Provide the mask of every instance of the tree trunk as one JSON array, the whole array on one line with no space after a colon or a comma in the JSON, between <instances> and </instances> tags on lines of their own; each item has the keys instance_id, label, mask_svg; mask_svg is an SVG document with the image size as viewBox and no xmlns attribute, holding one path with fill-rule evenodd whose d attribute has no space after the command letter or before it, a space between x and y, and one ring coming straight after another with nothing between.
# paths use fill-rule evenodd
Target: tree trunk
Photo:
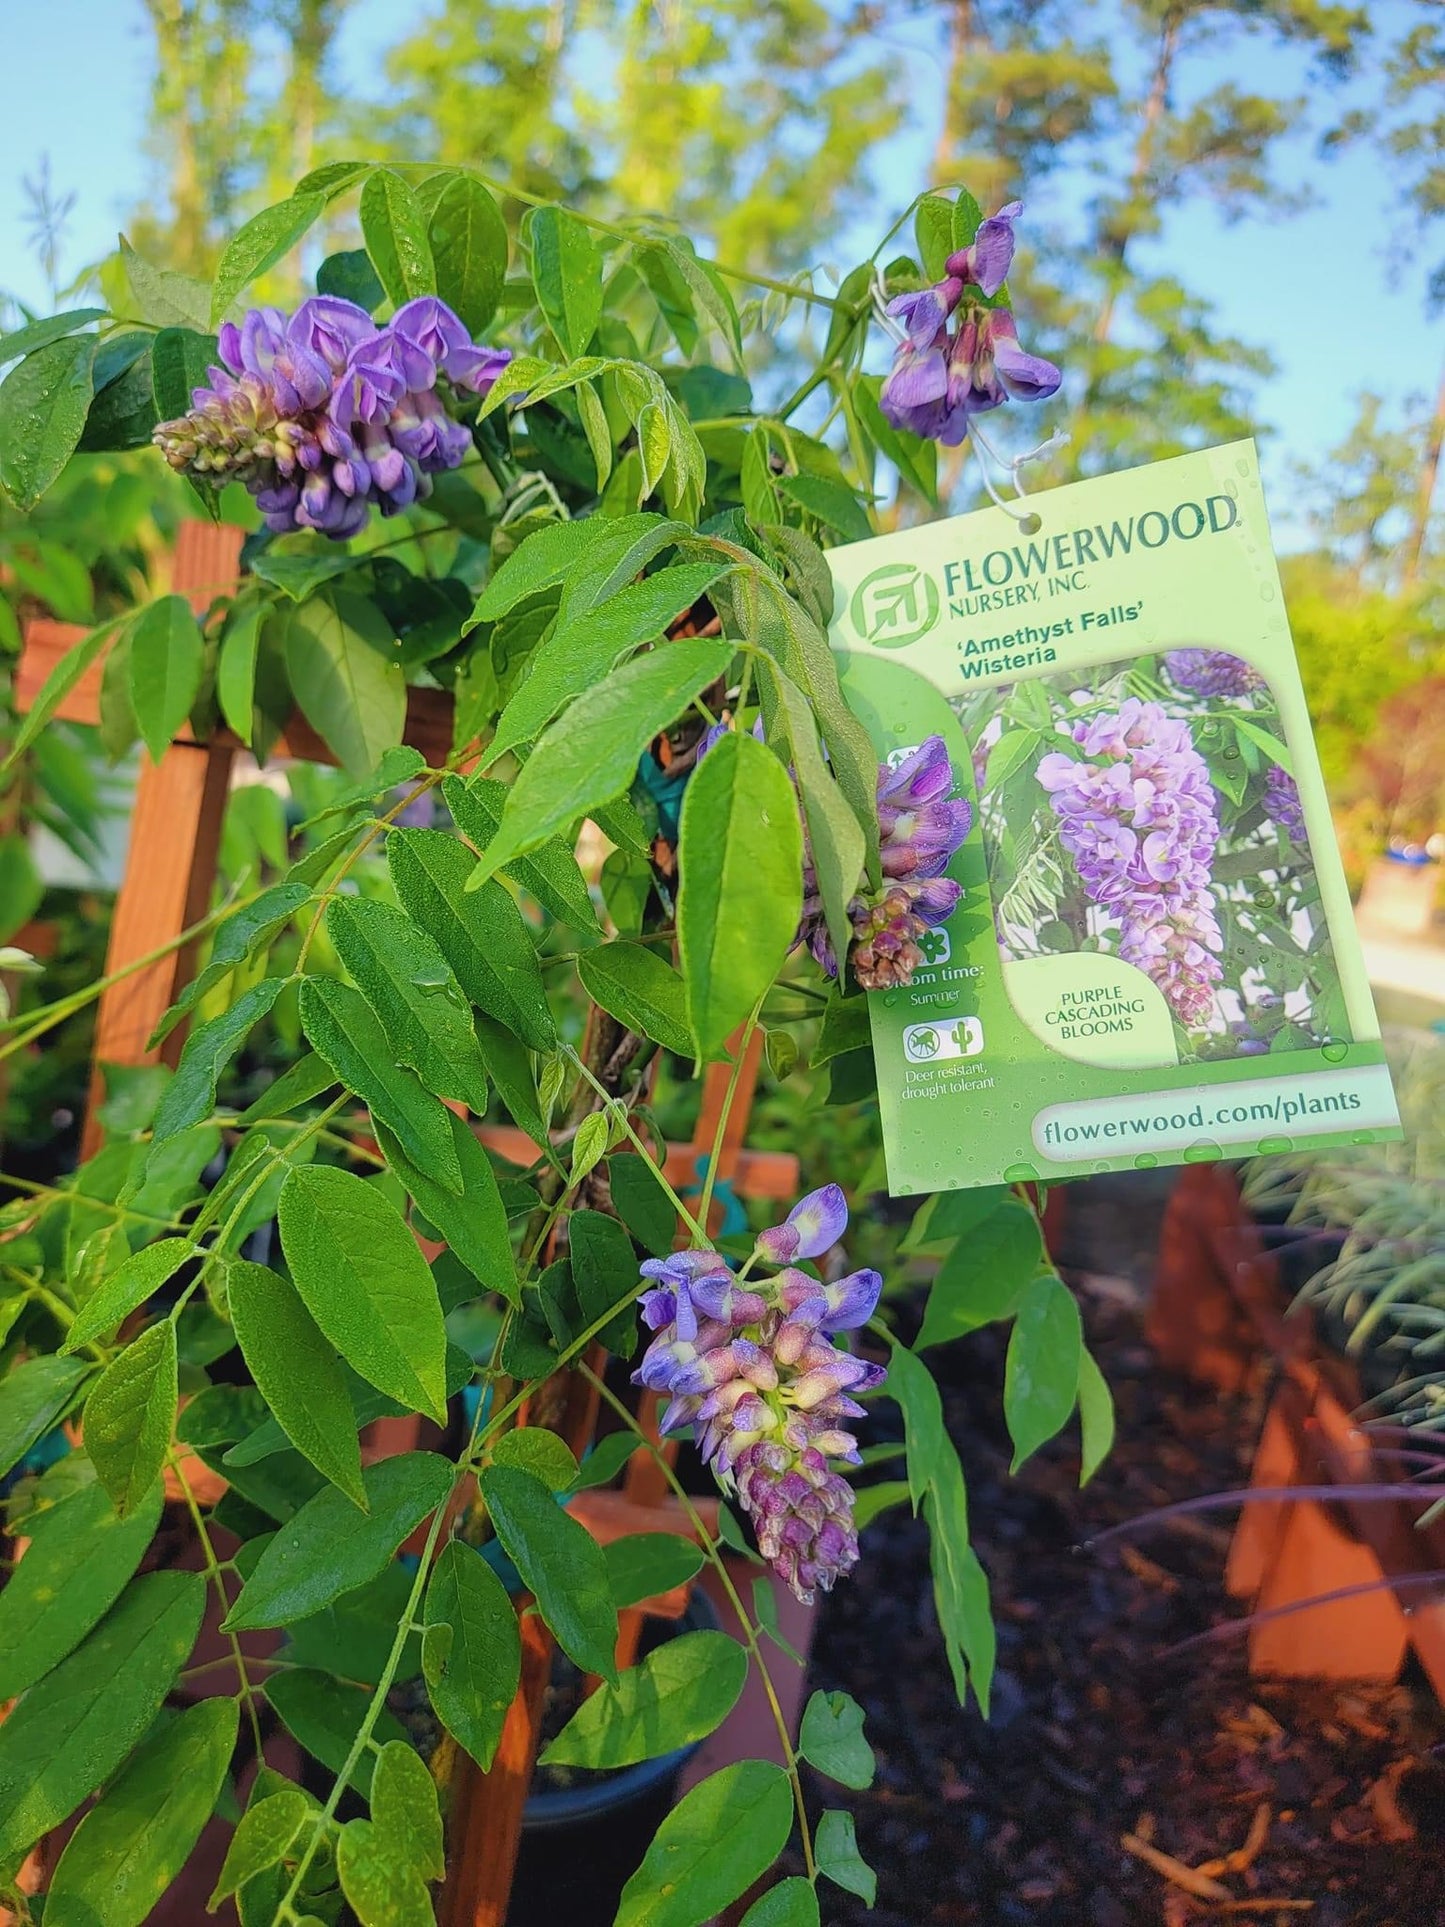
<instances>
[{"instance_id":1,"label":"tree trunk","mask_svg":"<svg viewBox=\"0 0 1445 1927\"><path fill-rule=\"evenodd\" d=\"M1429 530L1431 511L1445 446L1445 370L1442 371L1435 408L1429 430L1413 508L1411 529L1405 544L1400 585L1407 591L1414 587L1422 566Z\"/></svg>"}]
</instances>

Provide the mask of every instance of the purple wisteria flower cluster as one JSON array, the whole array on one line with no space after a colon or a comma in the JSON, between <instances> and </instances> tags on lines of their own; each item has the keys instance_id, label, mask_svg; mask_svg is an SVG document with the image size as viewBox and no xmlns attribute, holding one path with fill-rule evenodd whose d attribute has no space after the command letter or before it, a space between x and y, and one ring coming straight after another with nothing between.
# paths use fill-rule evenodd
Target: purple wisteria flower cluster
<instances>
[{"instance_id":1,"label":"purple wisteria flower cluster","mask_svg":"<svg viewBox=\"0 0 1445 1927\"><path fill-rule=\"evenodd\" d=\"M1091 900L1105 907L1120 923L1119 957L1150 976L1181 1023L1192 1028L1206 1022L1222 972L1218 957L1224 946L1211 890L1211 870L1220 835L1217 800L1186 722L1169 717L1160 705L1130 697L1118 709L1075 724L1070 734L1088 761L1057 751L1043 757L1035 772L1059 821L1062 841Z\"/></svg>"},{"instance_id":2,"label":"purple wisteria flower cluster","mask_svg":"<svg viewBox=\"0 0 1445 1927\"><path fill-rule=\"evenodd\" d=\"M1193 648L1168 652L1164 658L1164 668L1170 680L1177 689L1206 699L1243 696L1264 687L1264 680L1257 671L1239 657L1227 651Z\"/></svg>"},{"instance_id":3,"label":"purple wisteria flower cluster","mask_svg":"<svg viewBox=\"0 0 1445 1927\"><path fill-rule=\"evenodd\" d=\"M855 943L850 954L859 984L866 989L905 987L924 960L918 941L926 929L943 924L958 905L962 886L942 873L969 833L973 809L967 799L951 797L955 776L942 736L933 735L894 766L880 764L877 782L882 884L876 891L858 893L848 905ZM801 934L825 974L837 976L838 964L827 927L815 870L805 838L804 907Z\"/></svg>"},{"instance_id":4,"label":"purple wisteria flower cluster","mask_svg":"<svg viewBox=\"0 0 1445 1927\"><path fill-rule=\"evenodd\" d=\"M289 317L277 308L253 308L239 325L227 322L219 332L220 365L209 368L210 386L195 389L188 414L158 425L153 436L172 468L212 481L242 480L276 533L311 528L341 540L361 529L373 505L388 516L430 493L432 474L459 466L472 444L469 430L449 413L441 385L484 395L511 359L509 351L476 345L455 312L433 296L412 300L381 326L358 305L335 296L309 298Z\"/></svg>"},{"instance_id":5,"label":"purple wisteria flower cluster","mask_svg":"<svg viewBox=\"0 0 1445 1927\"><path fill-rule=\"evenodd\" d=\"M862 1462L844 1422L865 1412L851 1394L873 1390L885 1380L884 1368L836 1348L830 1335L863 1326L876 1308L882 1283L879 1273L864 1268L828 1284L799 1268L799 1261L819 1258L841 1238L849 1216L841 1188L831 1183L803 1197L783 1224L762 1232L744 1268L735 1274L716 1250L689 1249L643 1263L642 1318L655 1334L633 1381L670 1398L660 1423L664 1434L692 1424L702 1458L752 1519L763 1556L805 1604L851 1569L859 1557L852 1488L828 1461ZM783 1267L770 1276L753 1276L757 1265Z\"/></svg>"},{"instance_id":6,"label":"purple wisteria flower cluster","mask_svg":"<svg viewBox=\"0 0 1445 1927\"><path fill-rule=\"evenodd\" d=\"M1296 780L1278 764L1272 764L1264 776L1263 805L1265 815L1282 829L1290 841L1300 844L1305 842L1305 824L1303 807Z\"/></svg>"},{"instance_id":7,"label":"purple wisteria flower cluster","mask_svg":"<svg viewBox=\"0 0 1445 1927\"><path fill-rule=\"evenodd\" d=\"M1011 309L987 305L1004 284L1015 250L1014 222L1023 209L1017 200L983 221L972 244L946 258L944 280L922 290L898 296L888 303L887 312L905 331L879 397L882 412L894 426L952 447L963 443L973 417L1001 406L1009 398L1043 400L1057 392L1063 376L1054 364L1021 348ZM976 287L987 300L968 299L968 288Z\"/></svg>"}]
</instances>

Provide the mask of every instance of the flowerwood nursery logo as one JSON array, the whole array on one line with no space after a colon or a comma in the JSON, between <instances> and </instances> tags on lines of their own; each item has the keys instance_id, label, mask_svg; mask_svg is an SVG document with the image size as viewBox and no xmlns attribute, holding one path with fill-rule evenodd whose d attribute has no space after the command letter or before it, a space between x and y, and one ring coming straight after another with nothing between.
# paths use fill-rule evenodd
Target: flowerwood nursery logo
<instances>
[{"instance_id":1,"label":"flowerwood nursery logo","mask_svg":"<svg viewBox=\"0 0 1445 1927\"><path fill-rule=\"evenodd\" d=\"M873 570L858 584L848 608L852 627L860 639L879 649L904 648L919 640L935 626L941 612L941 598L934 580L910 563L895 563Z\"/></svg>"}]
</instances>

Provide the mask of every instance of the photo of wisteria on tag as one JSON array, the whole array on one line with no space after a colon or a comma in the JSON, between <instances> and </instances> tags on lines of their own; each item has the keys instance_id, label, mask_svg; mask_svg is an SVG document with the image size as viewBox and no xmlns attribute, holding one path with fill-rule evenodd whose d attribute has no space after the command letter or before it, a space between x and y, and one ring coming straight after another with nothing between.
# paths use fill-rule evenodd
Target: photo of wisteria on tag
<instances>
[{"instance_id":1,"label":"photo of wisteria on tag","mask_svg":"<svg viewBox=\"0 0 1445 1927\"><path fill-rule=\"evenodd\" d=\"M1203 647L1180 648L972 692L952 702L972 751L999 948L1005 964L1091 952L1140 973L1163 999L1180 1063L1306 1050L1349 1039L1350 1031L1300 802L1274 696L1262 674L1233 652ZM1102 1003L1080 1016L1080 1038L1107 1029L1111 1012Z\"/></svg>"}]
</instances>

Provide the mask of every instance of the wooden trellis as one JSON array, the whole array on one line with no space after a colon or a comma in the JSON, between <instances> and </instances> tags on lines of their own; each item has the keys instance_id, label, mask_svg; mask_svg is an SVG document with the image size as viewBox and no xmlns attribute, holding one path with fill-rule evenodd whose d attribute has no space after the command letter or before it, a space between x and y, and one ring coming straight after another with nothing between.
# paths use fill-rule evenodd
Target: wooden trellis
<instances>
[{"instance_id":1,"label":"wooden trellis","mask_svg":"<svg viewBox=\"0 0 1445 1927\"><path fill-rule=\"evenodd\" d=\"M157 763L143 757L125 866L113 913L105 975L113 979L98 1002L90 1095L83 1130L83 1157L100 1147L101 1066L175 1062L185 1037L184 1024L153 1050L147 1043L156 1025L195 972L195 945L168 949L211 908L226 799L241 741L223 728L201 743L183 728ZM449 1870L438 1908L443 1927L503 1927L534 1761L553 1643L537 1614L523 1619L523 1675L491 1771L483 1775L461 1751L453 1784ZM749 1151L743 1146L759 1070L762 1038L755 1035L744 1059L722 1138L716 1178L719 1191L787 1203L799 1189L798 1159L790 1153ZM649 1529L689 1530L651 1452L634 1453L621 1494L585 1494L584 1519L602 1537ZM188 520L178 528L170 584L199 614L238 585L241 529ZM680 1193L693 1186L711 1153L731 1071L716 1064L705 1075L698 1125L691 1143L667 1145L666 1176ZM28 624L15 682L15 708L28 712L53 668L87 631L41 618ZM548 1389L548 1410L528 1415L558 1431L579 1457L592 1439L598 1396L584 1375L567 1372ZM452 699L444 691L410 688L404 738L434 768L444 766L452 750ZM100 719L101 667L97 662L70 688L53 714L60 719L96 726ZM335 763L335 756L305 720L294 715L272 753L274 759ZM529 1163L538 1149L519 1129L478 1125L478 1135L504 1158ZM635 1608L620 1616L619 1664L634 1660L643 1612ZM655 1426L654 1404L647 1400L640 1416L645 1427Z\"/></svg>"}]
</instances>

